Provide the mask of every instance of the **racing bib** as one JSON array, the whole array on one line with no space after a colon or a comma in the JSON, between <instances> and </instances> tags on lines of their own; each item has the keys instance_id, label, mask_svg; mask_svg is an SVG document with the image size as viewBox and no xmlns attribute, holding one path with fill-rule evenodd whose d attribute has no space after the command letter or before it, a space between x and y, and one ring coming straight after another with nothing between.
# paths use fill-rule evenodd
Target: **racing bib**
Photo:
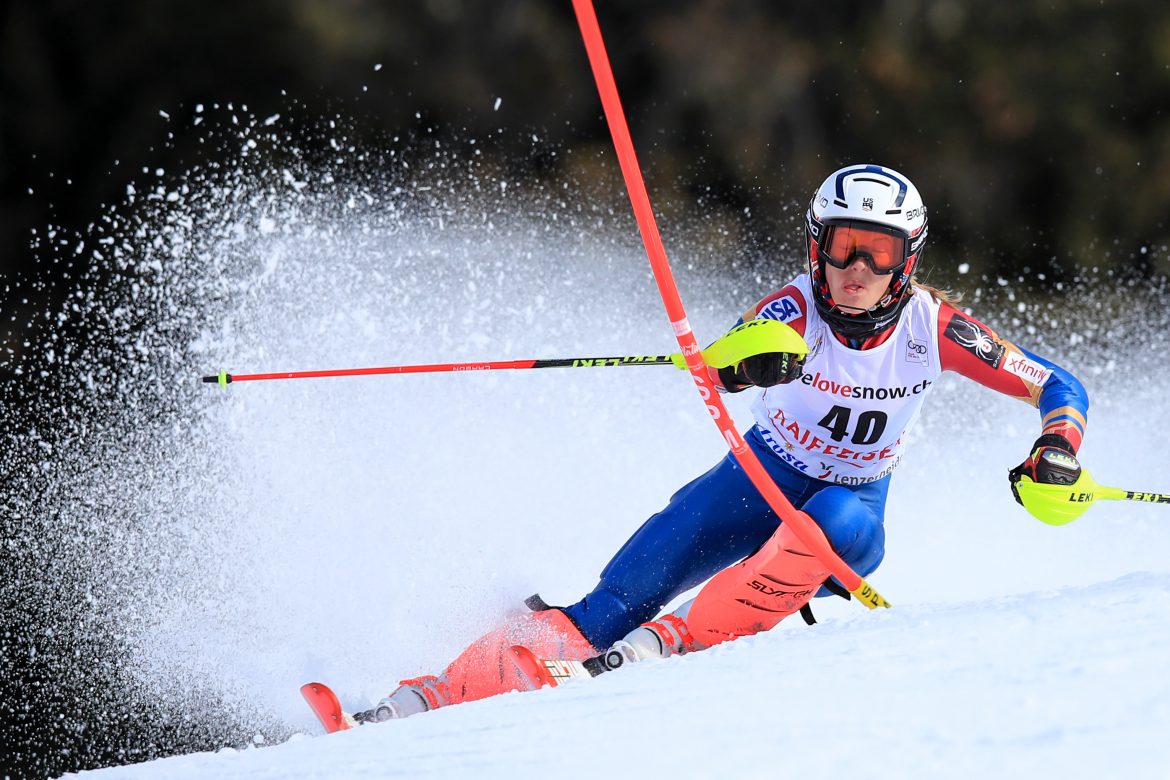
<instances>
[{"instance_id":1,"label":"racing bib","mask_svg":"<svg viewBox=\"0 0 1170 780\"><path fill-rule=\"evenodd\" d=\"M794 382L765 389L751 408L764 440L787 463L814 478L850 486L874 481L888 475L901 460L906 434L918 416L923 401L941 372L937 338L939 307L930 294L918 292L912 296L895 325L893 334L881 345L867 350L853 350L836 339L813 305L809 276L802 275L792 283L802 292L806 319L805 338L810 348L802 377Z\"/></svg>"}]
</instances>

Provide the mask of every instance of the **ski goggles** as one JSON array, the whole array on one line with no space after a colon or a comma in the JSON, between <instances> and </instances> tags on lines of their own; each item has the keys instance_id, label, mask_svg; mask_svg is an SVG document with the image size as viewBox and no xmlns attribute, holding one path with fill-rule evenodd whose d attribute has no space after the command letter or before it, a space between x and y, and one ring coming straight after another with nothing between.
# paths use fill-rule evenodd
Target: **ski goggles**
<instances>
[{"instance_id":1,"label":"ski goggles","mask_svg":"<svg viewBox=\"0 0 1170 780\"><path fill-rule=\"evenodd\" d=\"M907 236L895 229L863 221L842 220L825 224L819 245L821 254L828 264L843 270L859 259L863 260L875 274L888 276L904 268L908 259Z\"/></svg>"}]
</instances>

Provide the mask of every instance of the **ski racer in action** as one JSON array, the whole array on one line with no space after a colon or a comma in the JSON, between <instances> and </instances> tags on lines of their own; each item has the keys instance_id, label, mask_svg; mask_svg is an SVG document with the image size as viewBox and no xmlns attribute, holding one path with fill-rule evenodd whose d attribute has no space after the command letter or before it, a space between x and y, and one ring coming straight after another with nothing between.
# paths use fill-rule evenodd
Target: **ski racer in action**
<instances>
[{"instance_id":1,"label":"ski racer in action","mask_svg":"<svg viewBox=\"0 0 1170 780\"><path fill-rule=\"evenodd\" d=\"M952 371L1039 408L1042 429L1023 462L1008 474L1013 493L1023 474L1039 484L1070 484L1080 470L1075 457L1085 431L1088 401L1084 388L1067 370L1006 340L958 308L951 296L915 281L927 236L927 212L917 188L901 173L875 165L853 165L832 173L814 194L805 216L808 271L748 309L740 323L779 322L788 326L774 348L711 371L721 391L761 388L753 407L755 425L744 438L790 502L813 518L839 556L863 578L876 570L884 555L884 510L892 473L902 458L905 439L925 399L943 371ZM713 468L675 493L667 506L644 523L606 565L594 590L570 606L554 609L535 596L526 603L532 610L474 642L439 675L406 680L376 707L354 717L361 722L402 717L503 692L536 688L540 683L510 649L519 644L542 658L582 660L599 656L635 661L694 651L769 629L799 610L811 622L807 604L815 596L848 595L764 501L730 453ZM676 596L706 581L694 599L669 614L654 616Z\"/></svg>"}]
</instances>

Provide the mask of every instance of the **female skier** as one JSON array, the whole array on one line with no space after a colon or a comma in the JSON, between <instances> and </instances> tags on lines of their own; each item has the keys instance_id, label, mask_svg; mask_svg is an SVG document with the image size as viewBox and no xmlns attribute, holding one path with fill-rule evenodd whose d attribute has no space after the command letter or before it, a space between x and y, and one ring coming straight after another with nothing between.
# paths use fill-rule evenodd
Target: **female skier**
<instances>
[{"instance_id":1,"label":"female skier","mask_svg":"<svg viewBox=\"0 0 1170 780\"><path fill-rule=\"evenodd\" d=\"M914 281L927 236L927 213L919 193L904 175L876 165L856 165L833 172L814 194L806 215L808 272L747 310L740 323L768 320L786 323L799 337L712 371L712 378L725 393L762 387L753 407L755 424L745 439L788 500L815 520L836 553L862 578L876 570L884 555L884 509L891 475L902 457L905 437L937 377L947 369L1039 408L1042 428L1025 461L1008 473L1014 495L1022 474L1039 483L1070 484L1080 470L1075 457L1084 433L1088 400L1082 385L1064 369L1001 338L981 322L961 312L946 294ZM767 505L730 453L712 469L681 489L625 543L602 572L597 586L581 600L565 608L550 608L535 596L526 603L533 610L474 642L440 675L402 681L398 689L356 720L385 720L539 684L509 650L520 644L541 657L581 660L599 655L633 661L693 651L768 629L796 611L805 611L813 595L848 594ZM671 598L706 581L696 597L674 612L652 619Z\"/></svg>"}]
</instances>

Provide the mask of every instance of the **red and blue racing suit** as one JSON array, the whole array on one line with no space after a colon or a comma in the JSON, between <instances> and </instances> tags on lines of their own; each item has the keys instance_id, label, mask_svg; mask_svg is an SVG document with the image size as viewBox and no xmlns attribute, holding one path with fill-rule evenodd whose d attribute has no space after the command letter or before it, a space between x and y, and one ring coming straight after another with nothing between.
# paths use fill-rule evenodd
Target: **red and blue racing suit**
<instances>
[{"instance_id":1,"label":"red and blue racing suit","mask_svg":"<svg viewBox=\"0 0 1170 780\"><path fill-rule=\"evenodd\" d=\"M752 306L743 319L762 317L783 321L807 338L811 348L801 381L767 389L756 404L756 424L744 438L788 499L816 520L835 550L861 577L877 569L884 554L884 513L891 472L899 461L903 438L935 376L942 371L953 371L996 391L1025 401L1039 409L1043 433L1058 433L1079 449L1085 429L1089 398L1080 382L1063 368L1004 339L976 319L918 287L896 325L862 343L847 344L827 330L811 302L806 275ZM595 648L606 648L658 613L666 603L758 550L775 532L780 522L729 453L713 468L676 492L666 507L643 523L606 566L594 591L563 610ZM882 375L914 370L913 386L902 393L913 410L880 407L897 388L862 387L832 378L833 371L869 360L884 350L890 357ZM900 420L884 434L889 441L877 441L875 421ZM792 407L801 411L794 420L785 412Z\"/></svg>"}]
</instances>

